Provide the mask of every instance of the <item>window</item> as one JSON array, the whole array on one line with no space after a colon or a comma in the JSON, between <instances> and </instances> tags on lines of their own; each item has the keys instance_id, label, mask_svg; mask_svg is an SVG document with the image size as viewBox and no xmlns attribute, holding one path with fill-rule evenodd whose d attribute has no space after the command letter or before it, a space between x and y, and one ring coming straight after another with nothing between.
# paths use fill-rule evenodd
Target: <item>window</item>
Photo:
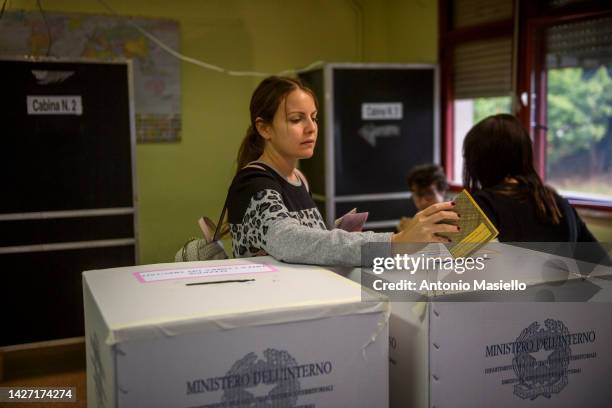
<instances>
[{"instance_id":1,"label":"window","mask_svg":"<svg viewBox=\"0 0 612 408\"><path fill-rule=\"evenodd\" d=\"M451 183L461 184L463 168L462 147L466 133L476 123L487 116L497 113L511 113L512 72L512 26L513 4L512 0L450 0L441 2L441 9L445 8L450 15L446 28L441 34L440 46L443 56L442 73L449 79L441 85L450 90L445 101L448 105L446 111L451 113L445 116L445 159L444 166Z\"/></svg>"},{"instance_id":2,"label":"window","mask_svg":"<svg viewBox=\"0 0 612 408\"><path fill-rule=\"evenodd\" d=\"M442 78L442 99L444 146L443 164L452 183L459 186L462 182L462 146L465 135L473 125L485 117L498 113L515 113L529 131L534 141L535 165L545 181L566 196L612 209L612 8L606 1L590 0L552 0L537 2L526 0L440 0L440 55Z\"/></svg>"},{"instance_id":3,"label":"window","mask_svg":"<svg viewBox=\"0 0 612 408\"><path fill-rule=\"evenodd\" d=\"M551 26L545 32L546 124L546 161L545 172L547 182L565 194L574 197L600 199L612 199L612 17Z\"/></svg>"},{"instance_id":4,"label":"window","mask_svg":"<svg viewBox=\"0 0 612 408\"><path fill-rule=\"evenodd\" d=\"M509 96L485 97L469 99L455 99L453 106L454 113L453 146L454 155L453 166L453 177L451 181L458 184L462 184L463 161L462 150L463 142L467 133L473 125L477 123L486 117L500 113L511 113L511 97Z\"/></svg>"},{"instance_id":5,"label":"window","mask_svg":"<svg viewBox=\"0 0 612 408\"><path fill-rule=\"evenodd\" d=\"M460 184L462 180L463 159L462 154L462 145L466 134L473 125L488 116L498 113L511 113L511 104L512 76L511 72L512 62L512 39L506 36L482 41L469 41L459 44L454 48L453 57L454 113L453 118L453 182Z\"/></svg>"}]
</instances>

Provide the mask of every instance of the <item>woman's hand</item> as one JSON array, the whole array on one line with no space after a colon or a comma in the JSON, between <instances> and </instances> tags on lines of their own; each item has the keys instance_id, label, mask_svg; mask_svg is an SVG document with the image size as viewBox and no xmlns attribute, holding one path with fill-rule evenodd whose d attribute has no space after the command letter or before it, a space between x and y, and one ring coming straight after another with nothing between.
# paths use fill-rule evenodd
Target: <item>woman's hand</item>
<instances>
[{"instance_id":1,"label":"woman's hand","mask_svg":"<svg viewBox=\"0 0 612 408\"><path fill-rule=\"evenodd\" d=\"M396 228L397 231L400 232L409 226L412 219L411 217L401 217L399 225Z\"/></svg>"},{"instance_id":2,"label":"woman's hand","mask_svg":"<svg viewBox=\"0 0 612 408\"><path fill-rule=\"evenodd\" d=\"M435 234L439 233L450 233L459 231L459 226L441 223L439 222L446 220L457 221L460 216L451 209L455 207L455 202L443 202L432 205L416 214L415 216L402 226L402 230L392 236L392 243L421 243L426 242L447 243L451 240Z\"/></svg>"}]
</instances>

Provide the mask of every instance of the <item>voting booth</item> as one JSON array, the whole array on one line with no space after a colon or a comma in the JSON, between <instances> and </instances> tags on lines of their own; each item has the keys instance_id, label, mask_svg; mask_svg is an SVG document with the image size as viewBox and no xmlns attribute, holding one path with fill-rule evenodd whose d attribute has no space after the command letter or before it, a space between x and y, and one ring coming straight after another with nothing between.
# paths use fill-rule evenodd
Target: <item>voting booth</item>
<instances>
[{"instance_id":1,"label":"voting booth","mask_svg":"<svg viewBox=\"0 0 612 408\"><path fill-rule=\"evenodd\" d=\"M404 178L414 165L440 162L438 83L438 70L435 64L374 64L330 63L300 74L300 78L317 94L319 105L319 137L313 157L300 163L301 169L308 178L313 198L330 227L334 220L356 207L361 212L370 212L365 228L371 230L394 230L400 218L415 210Z\"/></svg>"},{"instance_id":2,"label":"voting booth","mask_svg":"<svg viewBox=\"0 0 612 408\"><path fill-rule=\"evenodd\" d=\"M587 275L582 274L586 263L574 259L525 248L496 244L482 249L490 256L483 271L486 280L495 281L511 274L517 281L526 282L527 288L510 297L485 291L411 291L402 298L390 296L391 317L389 323L389 379L391 407L573 407L577 406L608 407L612 398L612 388L608 385L612 370L612 291L612 267L604 265L591 265ZM377 275L368 270L355 269L344 275L369 287L373 279L385 278L385 273ZM472 279L469 275L428 270L427 280L447 282ZM550 265L566 267L550 271Z\"/></svg>"},{"instance_id":3,"label":"voting booth","mask_svg":"<svg viewBox=\"0 0 612 408\"><path fill-rule=\"evenodd\" d=\"M83 273L83 283L86 325L88 406L145 407L243 407L250 406L299 407L384 407L388 405L388 304L381 299L362 303L359 285L320 267L282 264L269 257L173 264L162 264L89 271Z\"/></svg>"},{"instance_id":4,"label":"voting booth","mask_svg":"<svg viewBox=\"0 0 612 408\"><path fill-rule=\"evenodd\" d=\"M0 70L3 79L0 106L3 139L0 151L0 182L2 186L2 198L0 202L0 261L2 265L4 290L0 299L4 328L0 333L0 347L60 340L83 336L83 315L81 275L82 270L132 265L138 262L136 163L131 61L66 60L51 58L0 58Z\"/></svg>"}]
</instances>

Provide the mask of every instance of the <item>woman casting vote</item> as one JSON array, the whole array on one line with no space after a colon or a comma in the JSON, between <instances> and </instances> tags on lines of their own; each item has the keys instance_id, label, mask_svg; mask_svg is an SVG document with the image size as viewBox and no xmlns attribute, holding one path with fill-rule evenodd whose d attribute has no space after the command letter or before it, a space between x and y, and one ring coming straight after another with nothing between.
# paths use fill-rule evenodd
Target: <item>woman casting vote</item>
<instances>
[{"instance_id":1,"label":"woman casting vote","mask_svg":"<svg viewBox=\"0 0 612 408\"><path fill-rule=\"evenodd\" d=\"M280 260L296 263L336 265L360 265L361 245L371 242L448 242L436 233L457 232L458 226L438 223L443 220L458 220L458 214L452 211L454 203L446 202L433 205L418 213L406 229L398 233L348 232L338 229L328 230L310 195L305 177L296 167L299 160L312 157L317 139L317 104L313 92L296 79L281 77L269 77L261 82L252 95L250 106L250 126L239 150L237 161L238 170L228 193L227 209L234 257L246 257L268 254Z\"/></svg>"}]
</instances>

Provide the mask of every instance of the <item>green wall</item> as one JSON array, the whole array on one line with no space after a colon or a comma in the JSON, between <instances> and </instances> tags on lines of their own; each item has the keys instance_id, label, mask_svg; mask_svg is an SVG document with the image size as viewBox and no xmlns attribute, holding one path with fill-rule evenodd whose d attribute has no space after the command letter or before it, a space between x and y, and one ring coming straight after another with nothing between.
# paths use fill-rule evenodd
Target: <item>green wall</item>
<instances>
[{"instance_id":1,"label":"green wall","mask_svg":"<svg viewBox=\"0 0 612 408\"><path fill-rule=\"evenodd\" d=\"M438 15L437 0L365 0L356 2L347 2L358 6L356 10L361 10L362 19L363 43L363 50L360 54L366 62L424 63L437 63L438 59ZM355 24L360 24L358 17Z\"/></svg>"},{"instance_id":2,"label":"green wall","mask_svg":"<svg viewBox=\"0 0 612 408\"><path fill-rule=\"evenodd\" d=\"M189 56L233 70L253 70L273 73L291 68L302 67L318 60L338 62L437 62L437 0L388 1L384 0L306 0L302 1L264 0L178 0L173 2L154 0L134 0L128 1L106 0L120 15L176 19L180 25L180 51ZM181 64L181 96L183 124L182 142L173 144L138 144L137 149L137 167L140 255L140 264L171 261L177 249L190 237L198 234L196 220L204 214L214 218L218 217L234 168L235 153L248 124L248 107L250 95L259 80L251 77L231 77L186 63ZM96 0L56 0L41 2L47 11L108 14L107 10ZM9 9L37 10L36 2L14 0L9 3Z\"/></svg>"}]
</instances>

